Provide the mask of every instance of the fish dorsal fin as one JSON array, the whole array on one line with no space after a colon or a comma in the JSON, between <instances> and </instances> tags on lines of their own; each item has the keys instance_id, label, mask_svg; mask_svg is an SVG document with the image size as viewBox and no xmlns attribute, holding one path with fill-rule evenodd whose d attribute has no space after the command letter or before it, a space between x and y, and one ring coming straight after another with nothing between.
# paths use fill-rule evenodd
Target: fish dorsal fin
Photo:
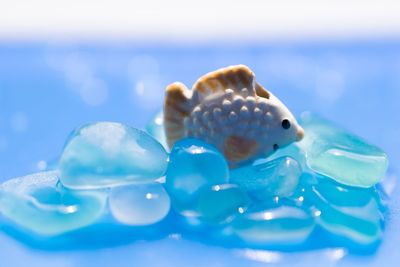
<instances>
[{"instance_id":1,"label":"fish dorsal fin","mask_svg":"<svg viewBox=\"0 0 400 267\"><path fill-rule=\"evenodd\" d=\"M247 66L243 65L236 65L224 68L208 73L200 78L193 86L193 95L195 99L203 99L206 97L215 93L219 93L224 91L227 89L231 89L236 92L240 92L245 87L248 91L249 95L255 95L255 78L254 74Z\"/></svg>"}]
</instances>

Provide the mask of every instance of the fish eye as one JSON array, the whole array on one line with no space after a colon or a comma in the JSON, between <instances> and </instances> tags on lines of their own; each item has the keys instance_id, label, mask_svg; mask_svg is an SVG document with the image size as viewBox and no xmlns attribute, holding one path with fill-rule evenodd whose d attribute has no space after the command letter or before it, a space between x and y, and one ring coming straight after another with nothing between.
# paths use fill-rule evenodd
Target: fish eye
<instances>
[{"instance_id":1,"label":"fish eye","mask_svg":"<svg viewBox=\"0 0 400 267\"><path fill-rule=\"evenodd\" d=\"M282 127L286 130L290 128L291 126L291 124L289 120L288 119L284 119L282 122Z\"/></svg>"},{"instance_id":2,"label":"fish eye","mask_svg":"<svg viewBox=\"0 0 400 267\"><path fill-rule=\"evenodd\" d=\"M273 147L274 152L275 151L279 149L279 145L278 144L274 144Z\"/></svg>"}]
</instances>

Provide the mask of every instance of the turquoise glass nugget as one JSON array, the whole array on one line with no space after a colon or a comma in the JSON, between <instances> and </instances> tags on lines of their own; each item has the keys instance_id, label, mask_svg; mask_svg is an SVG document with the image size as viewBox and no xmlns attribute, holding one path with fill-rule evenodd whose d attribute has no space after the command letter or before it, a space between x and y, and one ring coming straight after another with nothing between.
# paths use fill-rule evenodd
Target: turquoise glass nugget
<instances>
[{"instance_id":1,"label":"turquoise glass nugget","mask_svg":"<svg viewBox=\"0 0 400 267\"><path fill-rule=\"evenodd\" d=\"M166 176L166 188L171 198L173 207L179 212L186 214L195 213L197 200L199 191L203 186L209 186L227 183L229 175L228 165L223 156L216 148L198 139L188 138L177 142L171 150Z\"/></svg>"},{"instance_id":2,"label":"turquoise glass nugget","mask_svg":"<svg viewBox=\"0 0 400 267\"><path fill-rule=\"evenodd\" d=\"M169 149L166 140L164 126L164 116L162 111L158 113L148 122L148 123L145 128L146 132L148 133L153 137L161 144L162 144L164 148L168 151Z\"/></svg>"},{"instance_id":3,"label":"turquoise glass nugget","mask_svg":"<svg viewBox=\"0 0 400 267\"><path fill-rule=\"evenodd\" d=\"M59 163L59 167L61 172L61 181L65 187L76 189L89 189L109 187L138 182L147 181L153 181L164 175L166 169L168 156L162 145L149 135L142 131L119 123L107 122L100 122L81 127L73 133L66 145L63 152Z\"/></svg>"},{"instance_id":4,"label":"turquoise glass nugget","mask_svg":"<svg viewBox=\"0 0 400 267\"><path fill-rule=\"evenodd\" d=\"M250 202L248 197L244 190L241 189L238 185L232 184L223 184L217 185L203 187L199 194L197 202L197 206L196 210L199 215L201 220L206 222L213 223L226 223L231 221L237 215L245 212L249 206Z\"/></svg>"},{"instance_id":5,"label":"turquoise glass nugget","mask_svg":"<svg viewBox=\"0 0 400 267\"><path fill-rule=\"evenodd\" d=\"M271 199L271 196L288 197L293 194L299 182L299 178L302 172L301 168L297 161L289 157L282 157L271 161L262 163L256 163L252 165L231 170L230 175L230 182L238 184L245 188L250 195L258 201L262 201L267 199Z\"/></svg>"},{"instance_id":6,"label":"turquoise glass nugget","mask_svg":"<svg viewBox=\"0 0 400 267\"><path fill-rule=\"evenodd\" d=\"M264 246L273 245L293 245L300 244L309 238L314 228L315 224L314 218L304 209L293 206L282 206L270 209L256 208L237 217L232 223L230 231L244 242L248 244Z\"/></svg>"},{"instance_id":7,"label":"turquoise glass nugget","mask_svg":"<svg viewBox=\"0 0 400 267\"><path fill-rule=\"evenodd\" d=\"M365 140L338 127L326 120L319 118L311 114L307 113L302 116L301 123L306 133L304 139L298 144L305 152L308 166L314 171L329 177L343 184L360 187L371 187L380 181L385 175L388 165L388 159L386 154L379 148L366 142Z\"/></svg>"},{"instance_id":8,"label":"turquoise glass nugget","mask_svg":"<svg viewBox=\"0 0 400 267\"><path fill-rule=\"evenodd\" d=\"M384 208L380 202L380 198L375 188L364 188L352 187L340 184L324 176L318 176L314 182L302 188L299 197L305 204L311 208L318 224L334 239L337 237L347 240L353 244L364 245L370 245L379 241L382 237L382 232L383 214Z\"/></svg>"},{"instance_id":9,"label":"turquoise glass nugget","mask_svg":"<svg viewBox=\"0 0 400 267\"><path fill-rule=\"evenodd\" d=\"M106 198L101 192L71 191L57 186L58 179L59 175L57 171L50 171L26 176L10 180L0 185L0 210L3 215L10 220L18 224L24 228L41 235L45 235L49 236L58 235L93 224L103 213Z\"/></svg>"},{"instance_id":10,"label":"turquoise glass nugget","mask_svg":"<svg viewBox=\"0 0 400 267\"><path fill-rule=\"evenodd\" d=\"M110 211L114 218L121 223L124 224L136 226L142 226L157 223L166 217L170 209L170 199L167 193L161 184L157 183L148 183L144 184L137 184L112 188L109 197L109 203Z\"/></svg>"}]
</instances>

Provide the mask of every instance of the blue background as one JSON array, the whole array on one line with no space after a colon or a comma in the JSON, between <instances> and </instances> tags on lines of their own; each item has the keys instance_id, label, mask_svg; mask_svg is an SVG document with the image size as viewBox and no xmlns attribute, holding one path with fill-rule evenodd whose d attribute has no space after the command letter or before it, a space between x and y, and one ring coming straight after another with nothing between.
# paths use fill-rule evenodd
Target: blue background
<instances>
[{"instance_id":1,"label":"blue background","mask_svg":"<svg viewBox=\"0 0 400 267\"><path fill-rule=\"evenodd\" d=\"M396 253L400 239L400 189L391 183L397 178L400 160L400 42L396 40L383 41L298 43L278 42L256 45L214 45L191 46L132 43L88 43L84 44L30 43L0 43L0 181L37 171L56 162L68 134L76 127L87 122L102 121L118 121L142 128L150 118L161 109L164 87L170 83L179 80L190 86L204 73L231 64L246 64L255 72L259 81L283 101L296 114L309 110L316 112L338 123L387 151L390 159L389 181L388 186L393 193L389 204L390 212L383 242L375 254L368 256L347 255L345 250L334 248L314 251L283 253L257 250L231 249L183 239L176 235L152 241L135 241L127 244L97 249L76 249L48 251L27 244L0 231L0 266L175 266L263 266L268 263L286 266L351 266L357 263L367 266L397 266L400 261L400 254Z\"/></svg>"}]
</instances>

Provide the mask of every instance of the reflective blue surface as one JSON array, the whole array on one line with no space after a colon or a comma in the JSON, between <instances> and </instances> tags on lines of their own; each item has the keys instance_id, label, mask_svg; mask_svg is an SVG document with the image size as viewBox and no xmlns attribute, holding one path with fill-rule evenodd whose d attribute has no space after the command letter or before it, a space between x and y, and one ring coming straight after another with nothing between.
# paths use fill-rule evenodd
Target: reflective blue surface
<instances>
[{"instance_id":1,"label":"reflective blue surface","mask_svg":"<svg viewBox=\"0 0 400 267\"><path fill-rule=\"evenodd\" d=\"M33 44L0 44L0 181L46 168L60 154L64 142L70 131L80 125L96 121L119 121L141 128L161 107L164 86L178 79L190 86L202 74L225 65L243 63L252 68L257 75L257 79L283 101L297 114L305 110L311 110L338 123L386 151L390 161L389 175L384 187L393 194L389 206L390 213L384 234L383 242L375 254L364 256L348 255L343 249L330 249L285 253L256 250L226 248L216 245L207 245L199 241L183 238L177 235L166 237L161 235L153 241L138 242L133 239L111 242L99 249L54 249L50 251L42 250L33 242L21 242L11 236L0 232L1 256L3 266L25 266L27 261L32 266L132 266L132 261L137 266L187 266L192 264L218 266L263 266L267 263L276 263L283 266L309 266L310 264L348 266L358 263L364 266L391 266L400 261L400 255L395 252L400 240L400 216L395 212L399 209L400 193L398 187L393 187L393 180L397 177L400 160L400 129L398 115L400 111L398 103L400 96L400 47L397 41L387 43L285 44L253 45L236 47L164 47L129 44L82 45Z\"/></svg>"}]
</instances>

